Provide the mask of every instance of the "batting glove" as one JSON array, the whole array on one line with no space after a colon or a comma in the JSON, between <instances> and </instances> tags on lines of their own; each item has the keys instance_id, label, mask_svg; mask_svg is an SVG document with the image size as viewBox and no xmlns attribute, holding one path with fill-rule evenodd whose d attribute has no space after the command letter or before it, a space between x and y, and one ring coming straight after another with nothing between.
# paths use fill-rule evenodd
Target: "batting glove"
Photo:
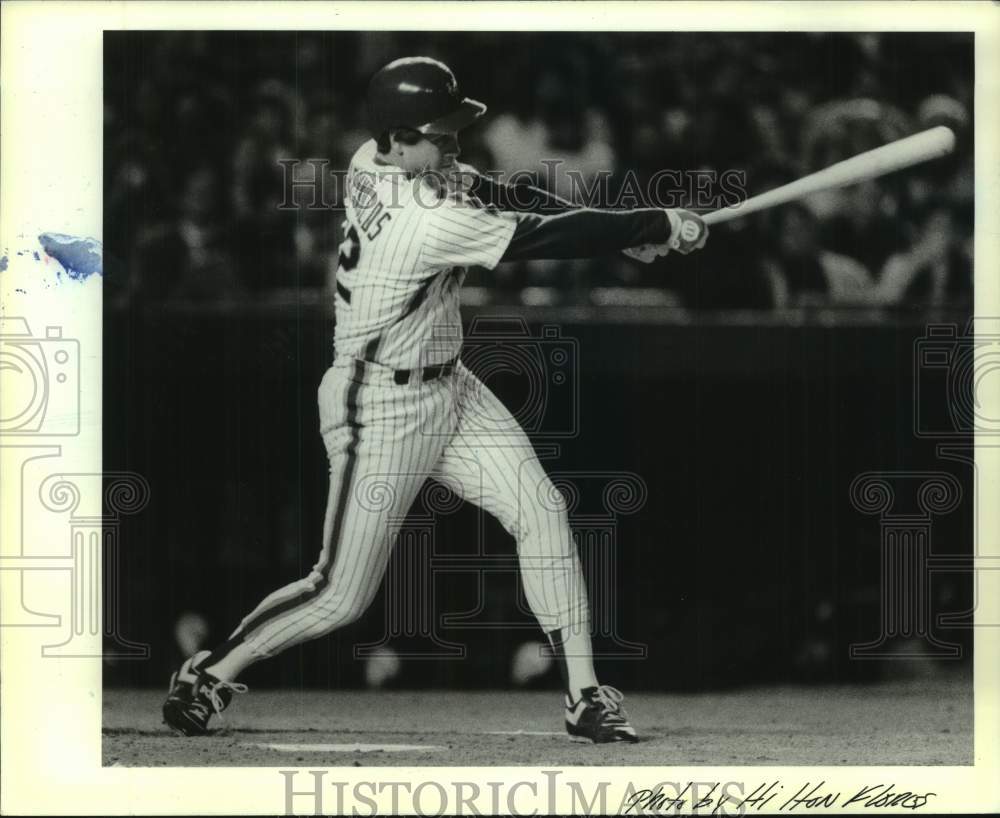
<instances>
[{"instance_id":1,"label":"batting glove","mask_svg":"<svg viewBox=\"0 0 1000 818\"><path fill-rule=\"evenodd\" d=\"M624 255L649 265L659 257L665 256L673 249L683 254L687 254L704 246L709 232L708 227L698 215L684 209L669 209L665 211L671 230L671 235L668 242L660 244L646 244L623 250Z\"/></svg>"},{"instance_id":2,"label":"batting glove","mask_svg":"<svg viewBox=\"0 0 1000 818\"><path fill-rule=\"evenodd\" d=\"M669 209L665 211L671 226L671 236L668 242L669 248L685 255L704 246L708 236L709 230L707 224L696 214L684 209Z\"/></svg>"}]
</instances>

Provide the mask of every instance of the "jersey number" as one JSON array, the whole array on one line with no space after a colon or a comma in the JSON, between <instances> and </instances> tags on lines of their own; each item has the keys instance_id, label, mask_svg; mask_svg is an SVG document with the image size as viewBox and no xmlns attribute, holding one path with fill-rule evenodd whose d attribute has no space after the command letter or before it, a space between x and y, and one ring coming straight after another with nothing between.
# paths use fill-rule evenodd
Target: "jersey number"
<instances>
[{"instance_id":1,"label":"jersey number","mask_svg":"<svg viewBox=\"0 0 1000 818\"><path fill-rule=\"evenodd\" d=\"M339 265L344 271L349 271L355 268L358 262L360 254L360 243L358 234L356 228L351 224L347 231L346 236L339 249L338 258Z\"/></svg>"}]
</instances>

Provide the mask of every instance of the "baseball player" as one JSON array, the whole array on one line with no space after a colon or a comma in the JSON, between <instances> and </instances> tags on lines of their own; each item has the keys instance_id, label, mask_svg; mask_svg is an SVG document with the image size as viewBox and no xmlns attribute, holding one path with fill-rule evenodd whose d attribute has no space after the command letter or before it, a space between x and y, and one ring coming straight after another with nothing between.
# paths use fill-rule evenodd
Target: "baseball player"
<instances>
[{"instance_id":1,"label":"baseball player","mask_svg":"<svg viewBox=\"0 0 1000 818\"><path fill-rule=\"evenodd\" d=\"M599 684L593 667L587 592L562 497L549 480L523 430L502 403L459 360L462 338L459 291L469 265L492 268L503 261L601 256L624 250L646 262L673 249L684 254L704 245L708 230L699 217L684 210L641 209L614 212L575 207L537 188L515 189L493 181L458 162L458 132L482 116L487 106L460 95L454 75L446 65L423 56L396 60L375 73L367 92L372 139L358 148L347 175L346 236L340 250L335 299L335 355L318 389L320 431L328 454L331 477L320 556L308 575L267 596L221 645L188 658L173 676L162 714L167 725L182 735L206 734L209 720L247 687L235 680L247 666L354 622L370 605L386 569L393 543L392 524L404 517L425 480L435 479L496 517L516 540L522 581L530 607L550 641L565 683L565 727L571 736L596 743L638 740L615 688Z\"/></svg>"}]
</instances>

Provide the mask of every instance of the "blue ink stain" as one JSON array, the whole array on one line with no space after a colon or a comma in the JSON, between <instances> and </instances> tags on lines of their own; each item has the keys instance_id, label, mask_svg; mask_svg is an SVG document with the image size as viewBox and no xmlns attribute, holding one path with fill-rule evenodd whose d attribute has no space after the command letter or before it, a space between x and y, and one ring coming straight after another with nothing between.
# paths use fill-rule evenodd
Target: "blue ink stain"
<instances>
[{"instance_id":1,"label":"blue ink stain","mask_svg":"<svg viewBox=\"0 0 1000 818\"><path fill-rule=\"evenodd\" d=\"M83 281L93 274L102 275L102 248L100 243L93 239L76 237L55 233L42 233L37 239L47 254L57 260L63 267L71 279Z\"/></svg>"},{"instance_id":2,"label":"blue ink stain","mask_svg":"<svg viewBox=\"0 0 1000 818\"><path fill-rule=\"evenodd\" d=\"M8 258L5 254L4 256L0 257L0 272L6 271L8 267Z\"/></svg>"},{"instance_id":3,"label":"blue ink stain","mask_svg":"<svg viewBox=\"0 0 1000 818\"><path fill-rule=\"evenodd\" d=\"M40 259L39 254L35 250L32 254L35 261L40 261Z\"/></svg>"}]
</instances>

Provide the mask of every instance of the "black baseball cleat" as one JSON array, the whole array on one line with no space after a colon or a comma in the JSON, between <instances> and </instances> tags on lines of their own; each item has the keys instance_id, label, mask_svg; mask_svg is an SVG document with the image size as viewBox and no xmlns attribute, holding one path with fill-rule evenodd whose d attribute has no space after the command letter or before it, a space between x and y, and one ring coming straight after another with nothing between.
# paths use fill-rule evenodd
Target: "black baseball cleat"
<instances>
[{"instance_id":1,"label":"black baseball cleat","mask_svg":"<svg viewBox=\"0 0 1000 818\"><path fill-rule=\"evenodd\" d=\"M607 685L596 687L589 687L581 691L581 697L575 704L566 696L565 726L567 731L574 740L589 740L595 743L627 742L634 743L640 741L634 729L630 724L626 711L622 706L623 694L615 688Z\"/></svg>"},{"instance_id":2,"label":"black baseball cleat","mask_svg":"<svg viewBox=\"0 0 1000 818\"><path fill-rule=\"evenodd\" d=\"M201 651L184 662L178 672L172 674L169 692L162 709L164 722L177 734L187 736L200 736L208 733L208 722L212 715L221 713L230 703L234 693L245 693L248 688L243 684L221 680L206 672L198 669L198 665L210 655L210 651Z\"/></svg>"}]
</instances>

